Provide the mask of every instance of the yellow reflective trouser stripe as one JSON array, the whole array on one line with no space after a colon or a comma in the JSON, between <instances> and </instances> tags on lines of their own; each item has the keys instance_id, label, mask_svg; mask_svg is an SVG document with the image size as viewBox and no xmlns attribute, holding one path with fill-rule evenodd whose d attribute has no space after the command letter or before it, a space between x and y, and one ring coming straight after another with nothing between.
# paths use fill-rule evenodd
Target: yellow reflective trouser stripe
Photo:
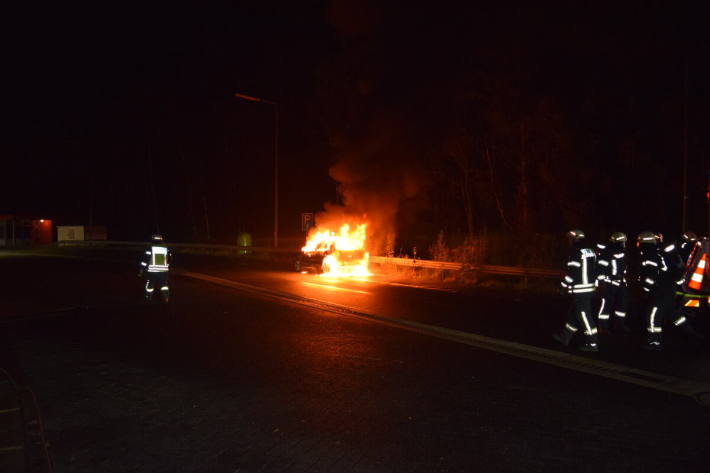
<instances>
[{"instance_id":1,"label":"yellow reflective trouser stripe","mask_svg":"<svg viewBox=\"0 0 710 473\"><path fill-rule=\"evenodd\" d=\"M687 298L702 299L710 296L706 295L708 294L703 295L689 294L678 291L677 290L676 295L684 296L682 297Z\"/></svg>"}]
</instances>

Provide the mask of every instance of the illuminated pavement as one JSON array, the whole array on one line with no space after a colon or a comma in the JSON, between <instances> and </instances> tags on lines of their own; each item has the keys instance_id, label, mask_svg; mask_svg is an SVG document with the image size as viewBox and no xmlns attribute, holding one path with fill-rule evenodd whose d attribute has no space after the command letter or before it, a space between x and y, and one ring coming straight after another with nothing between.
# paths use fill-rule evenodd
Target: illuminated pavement
<instances>
[{"instance_id":1,"label":"illuminated pavement","mask_svg":"<svg viewBox=\"0 0 710 473\"><path fill-rule=\"evenodd\" d=\"M82 261L22 258L0 260L5 296L0 307L4 316L46 314L30 320L3 325L3 344L18 361L15 373L33 385L44 412L47 434L57 471L364 471L706 471L710 412L688 398L546 365L296 304L284 304L217 285L178 277L173 279L173 301L169 307L144 305L134 267ZM549 348L548 333L559 325L554 312L565 302L539 296L511 296L497 291L455 294L361 282L335 283L311 276L230 268L189 267L247 283L349 306L368 312L432 323ZM616 348L605 356L621 361L672 368L682 361L695 368L682 374L703 380L708 351L681 346L650 361L635 349Z\"/></svg>"}]
</instances>

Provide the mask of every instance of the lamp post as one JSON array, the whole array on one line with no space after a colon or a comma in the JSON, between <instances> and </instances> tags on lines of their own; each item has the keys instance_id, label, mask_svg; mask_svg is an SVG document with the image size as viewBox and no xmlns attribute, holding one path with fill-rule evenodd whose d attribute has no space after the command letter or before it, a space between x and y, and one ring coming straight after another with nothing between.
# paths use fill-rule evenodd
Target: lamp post
<instances>
[{"instance_id":1,"label":"lamp post","mask_svg":"<svg viewBox=\"0 0 710 473\"><path fill-rule=\"evenodd\" d=\"M234 93L234 96L240 99L267 104L273 106L274 112L274 195L274 248L278 248L278 146L279 124L278 104L275 102L239 93Z\"/></svg>"}]
</instances>

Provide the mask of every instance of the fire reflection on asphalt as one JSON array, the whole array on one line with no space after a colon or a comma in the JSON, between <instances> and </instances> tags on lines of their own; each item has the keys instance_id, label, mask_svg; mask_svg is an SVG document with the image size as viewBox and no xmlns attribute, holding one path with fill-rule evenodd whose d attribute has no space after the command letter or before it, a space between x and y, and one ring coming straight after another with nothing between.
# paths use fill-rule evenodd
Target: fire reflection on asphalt
<instances>
[{"instance_id":1,"label":"fire reflection on asphalt","mask_svg":"<svg viewBox=\"0 0 710 473\"><path fill-rule=\"evenodd\" d=\"M309 282L302 282L303 285L309 286L318 287L330 290L342 291L355 293L368 295L372 294L370 292L346 288L335 286L324 284L315 283Z\"/></svg>"}]
</instances>

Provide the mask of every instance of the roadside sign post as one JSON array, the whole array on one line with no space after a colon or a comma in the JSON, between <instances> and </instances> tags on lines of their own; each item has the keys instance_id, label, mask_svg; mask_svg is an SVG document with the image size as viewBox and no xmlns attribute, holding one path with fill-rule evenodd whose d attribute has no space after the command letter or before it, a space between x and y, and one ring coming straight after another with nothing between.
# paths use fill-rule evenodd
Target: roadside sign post
<instances>
[{"instance_id":1,"label":"roadside sign post","mask_svg":"<svg viewBox=\"0 0 710 473\"><path fill-rule=\"evenodd\" d=\"M311 212L303 212L305 213L301 213L301 231L304 232L308 232L309 229L314 226L314 214Z\"/></svg>"}]
</instances>

